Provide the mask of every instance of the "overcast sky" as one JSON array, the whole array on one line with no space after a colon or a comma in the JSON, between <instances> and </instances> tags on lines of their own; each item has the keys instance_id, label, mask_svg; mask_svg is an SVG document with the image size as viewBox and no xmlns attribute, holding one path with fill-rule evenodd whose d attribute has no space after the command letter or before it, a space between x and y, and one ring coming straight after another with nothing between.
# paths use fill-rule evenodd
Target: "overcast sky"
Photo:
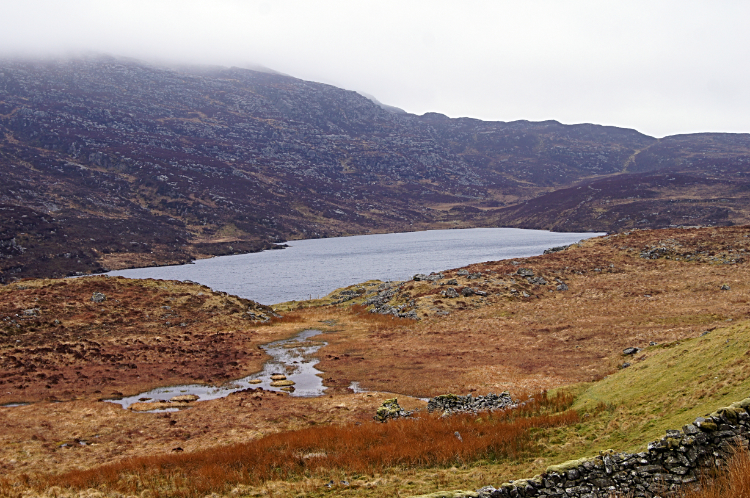
<instances>
[{"instance_id":1,"label":"overcast sky","mask_svg":"<svg viewBox=\"0 0 750 498\"><path fill-rule=\"evenodd\" d=\"M706 131L750 132L750 0L672 1L531 0L499 1L357 1L123 0L0 0L0 55L54 55L87 51L152 60L241 66L262 65L293 76L372 94L384 103L419 114L433 110L453 117L468 116L488 120L556 120L566 123L588 122L633 128L653 136Z\"/></svg>"}]
</instances>

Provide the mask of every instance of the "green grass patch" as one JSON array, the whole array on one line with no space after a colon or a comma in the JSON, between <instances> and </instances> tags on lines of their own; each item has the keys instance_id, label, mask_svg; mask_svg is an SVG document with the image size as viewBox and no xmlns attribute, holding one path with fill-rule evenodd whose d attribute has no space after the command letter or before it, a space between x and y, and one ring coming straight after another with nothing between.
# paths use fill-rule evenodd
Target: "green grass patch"
<instances>
[{"instance_id":1,"label":"green grass patch","mask_svg":"<svg viewBox=\"0 0 750 498\"><path fill-rule=\"evenodd\" d=\"M639 451L648 442L662 437L667 429L677 429L701 416L750 396L750 322L744 321L728 327L715 330L701 337L650 347L631 358L632 366L621 370L591 385L578 395L574 408L583 413L593 413L576 427L577 436L589 442L579 449L590 453L610 448L620 451Z\"/></svg>"}]
</instances>

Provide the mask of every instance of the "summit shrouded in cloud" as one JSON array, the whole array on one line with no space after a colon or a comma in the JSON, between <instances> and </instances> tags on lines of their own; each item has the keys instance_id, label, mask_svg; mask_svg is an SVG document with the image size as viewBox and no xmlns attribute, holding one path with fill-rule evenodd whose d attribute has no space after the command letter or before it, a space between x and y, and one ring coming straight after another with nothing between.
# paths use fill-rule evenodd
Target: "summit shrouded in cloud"
<instances>
[{"instance_id":1,"label":"summit shrouded in cloud","mask_svg":"<svg viewBox=\"0 0 750 498\"><path fill-rule=\"evenodd\" d=\"M558 120L564 123L593 123L633 128L653 136L698 132L748 132L750 70L744 62L750 59L750 33L743 24L750 16L750 4L739 2L630 2L618 5L587 1L483 2L316 2L158 1L104 2L80 0L65 2L34 0L2 2L3 29L0 33L0 56L64 56L91 52L170 63L268 68L303 79L327 83L375 96L380 102L418 114L434 111L453 117L467 116L487 120Z\"/></svg>"}]
</instances>

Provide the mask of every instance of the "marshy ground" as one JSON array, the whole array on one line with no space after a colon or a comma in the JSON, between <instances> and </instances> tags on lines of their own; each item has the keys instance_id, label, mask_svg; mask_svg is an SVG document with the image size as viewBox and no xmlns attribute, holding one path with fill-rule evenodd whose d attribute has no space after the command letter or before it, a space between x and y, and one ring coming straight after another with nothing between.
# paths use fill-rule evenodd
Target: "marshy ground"
<instances>
[{"instance_id":1,"label":"marshy ground","mask_svg":"<svg viewBox=\"0 0 750 498\"><path fill-rule=\"evenodd\" d=\"M422 398L449 392L483 394L508 390L517 398L563 387L573 398L570 405L581 418L558 426L533 429L537 444L512 457L481 452L447 463L398 464L347 475L346 461L281 480L243 481L210 490L221 493L289 495L331 493L321 485L332 476L346 476L357 488L336 487L337 494L369 493L375 496L424 493L447 488L475 488L538 472L555 461L610 447L627 451L726 402L746 397L750 367L747 318L750 314L750 227L638 231L593 239L551 254L513 261L489 262L446 271L439 280L392 283L388 306L407 305L419 315L420 321L371 313L363 306L371 286L352 286L358 297L338 304L342 289L321 300L275 306L282 318L258 319L273 316L273 309L189 283L98 277L68 280L29 280L0 288L0 403L29 402L27 406L0 408L0 461L7 494L52 482L45 476L124 462L126 458L169 455L179 458L292 431L334 427L368 428L377 405L396 394L405 409L424 407ZM191 403L189 409L172 413L135 413L99 399L133 394L160 386L195 382L220 383L259 371L266 358L259 346L310 328L321 329L327 345L318 352L327 392L319 398L300 398L264 391L240 392L218 400ZM348 389L353 381L369 392L355 393ZM635 355L622 356L626 347L641 348ZM93 302L94 293L104 294L106 300Z\"/></svg>"}]
</instances>

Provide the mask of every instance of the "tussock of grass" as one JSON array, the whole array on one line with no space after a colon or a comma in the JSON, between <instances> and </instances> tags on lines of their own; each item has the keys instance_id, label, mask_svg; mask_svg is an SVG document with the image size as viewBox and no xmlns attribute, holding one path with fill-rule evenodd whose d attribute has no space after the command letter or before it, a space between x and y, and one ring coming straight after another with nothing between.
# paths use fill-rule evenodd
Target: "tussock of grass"
<instances>
[{"instance_id":1,"label":"tussock of grass","mask_svg":"<svg viewBox=\"0 0 750 498\"><path fill-rule=\"evenodd\" d=\"M739 498L750 498L750 454L745 450L737 452L729 463L728 467L726 471L715 476L704 478L699 489L688 491L682 494L682 498L724 498L728 497Z\"/></svg>"},{"instance_id":2,"label":"tussock of grass","mask_svg":"<svg viewBox=\"0 0 750 498\"><path fill-rule=\"evenodd\" d=\"M519 409L476 415L467 414L443 418L433 415L423 414L413 419L403 419L381 424L372 422L352 427L332 426L311 428L268 436L252 442L185 454L175 454L136 458L92 469L36 478L31 484L41 490L56 486L78 489L93 488L124 493L140 493L147 489L155 496L202 496L214 492L226 492L234 486L244 484L256 485L269 480L285 480L316 476L372 474L390 469L443 467L483 460L515 459L532 454L536 447L535 433L541 429L569 425L579 421L578 413L569 409L574 397L564 392L550 397L543 393Z\"/></svg>"}]
</instances>

